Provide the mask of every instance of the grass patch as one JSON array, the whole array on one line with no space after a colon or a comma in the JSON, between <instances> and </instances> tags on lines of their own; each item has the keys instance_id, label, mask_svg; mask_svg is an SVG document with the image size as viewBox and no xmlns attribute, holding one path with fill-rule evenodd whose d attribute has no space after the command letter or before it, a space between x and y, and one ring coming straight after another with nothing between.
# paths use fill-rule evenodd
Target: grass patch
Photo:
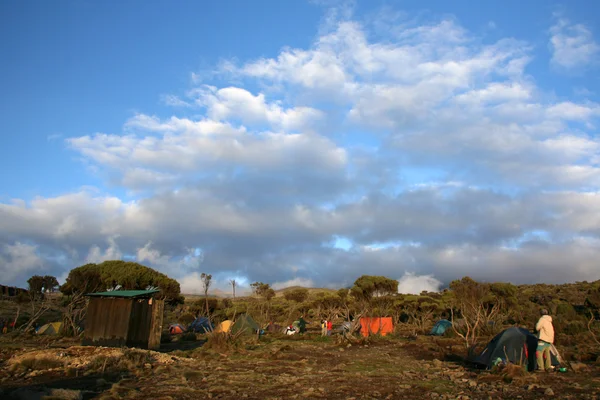
<instances>
[{"instance_id":1,"label":"grass patch","mask_svg":"<svg viewBox=\"0 0 600 400\"><path fill-rule=\"evenodd\" d=\"M18 362L14 363L10 368L11 372L24 372L30 370L38 371L41 370L47 370L57 368L64 367L64 362L53 358L45 357L27 357L29 358L24 358Z\"/></svg>"},{"instance_id":2,"label":"grass patch","mask_svg":"<svg viewBox=\"0 0 600 400\"><path fill-rule=\"evenodd\" d=\"M202 380L204 376L202 372L195 370L187 370L189 371L185 371L183 375L184 377L187 381L200 381Z\"/></svg>"},{"instance_id":3,"label":"grass patch","mask_svg":"<svg viewBox=\"0 0 600 400\"><path fill-rule=\"evenodd\" d=\"M122 356L110 356L100 355L91 360L88 365L88 369L95 372L104 373L108 371L115 372L120 372L125 371L136 372L144 368L145 364L151 364L155 362L155 359L148 352L131 349L125 349Z\"/></svg>"}]
</instances>

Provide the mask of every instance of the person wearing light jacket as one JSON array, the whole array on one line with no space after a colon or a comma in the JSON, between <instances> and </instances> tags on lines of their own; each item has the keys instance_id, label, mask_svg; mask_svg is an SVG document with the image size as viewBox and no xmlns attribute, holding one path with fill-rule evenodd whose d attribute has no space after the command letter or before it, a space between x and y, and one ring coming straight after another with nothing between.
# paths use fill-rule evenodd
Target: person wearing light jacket
<instances>
[{"instance_id":1,"label":"person wearing light jacket","mask_svg":"<svg viewBox=\"0 0 600 400\"><path fill-rule=\"evenodd\" d=\"M544 369L548 371L552 370L550 349L551 351L551 346L554 342L554 328L552 322L552 318L546 309L541 310L542 315L536 325L536 330L538 333L538 344L536 352L537 364L537 369L541 371Z\"/></svg>"}]
</instances>

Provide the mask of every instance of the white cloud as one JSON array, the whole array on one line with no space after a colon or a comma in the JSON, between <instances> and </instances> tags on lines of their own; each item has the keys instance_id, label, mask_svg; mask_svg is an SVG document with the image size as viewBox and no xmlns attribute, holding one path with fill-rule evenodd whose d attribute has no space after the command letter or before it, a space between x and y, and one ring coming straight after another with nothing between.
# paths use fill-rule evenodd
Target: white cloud
<instances>
[{"instance_id":1,"label":"white cloud","mask_svg":"<svg viewBox=\"0 0 600 400\"><path fill-rule=\"evenodd\" d=\"M305 48L283 48L275 57L219 63L217 73L196 74L182 96L164 95L162 99L172 114L136 114L124 122L122 132L89 134L67 139L69 146L107 182L107 191L86 189L49 198L39 198L0 203L0 247L28 243L43 262L59 276L75 265L112 258L135 259L179 279L185 292L198 293L200 272L213 273L215 289L229 294L228 279L235 277L245 284L259 280L279 287L348 285L365 273L397 277L398 265L411 272L400 279L405 291L419 291L468 274L474 278L532 282L542 278L552 282L600 278L594 259L598 259L600 168L600 144L596 127L600 106L594 102L550 95L554 90L527 68L533 52L529 43L509 38L490 43L480 40L452 18L422 22L403 13L385 11L386 18L372 18L372 23L352 17L352 8L340 6L326 16L323 28L312 45ZM38 262L29 257L30 268L10 276L21 283ZM566 24L555 33L568 36L579 31ZM3 268L14 268L13 257L2 253ZM128 197L109 194L114 187L127 191ZM534 239L532 232L544 232L544 241Z\"/></svg>"},{"instance_id":2,"label":"white cloud","mask_svg":"<svg viewBox=\"0 0 600 400\"><path fill-rule=\"evenodd\" d=\"M559 18L556 23L550 30L550 47L552 54L552 63L555 65L565 69L575 69L588 66L593 63L597 62L597 58L600 47L596 42L590 29L582 24L573 24L568 20L564 18Z\"/></svg>"},{"instance_id":3,"label":"white cloud","mask_svg":"<svg viewBox=\"0 0 600 400\"><path fill-rule=\"evenodd\" d=\"M407 294L419 294L424 291L433 292L438 292L442 286L442 282L434 278L433 275L416 275L413 273L405 272L404 276L403 276L397 281L399 282L398 289L398 293Z\"/></svg>"},{"instance_id":4,"label":"white cloud","mask_svg":"<svg viewBox=\"0 0 600 400\"><path fill-rule=\"evenodd\" d=\"M0 273L4 282L10 283L18 277L27 278L34 274L44 273L44 261L37 253L37 246L18 242L13 244L5 244L0 247Z\"/></svg>"},{"instance_id":5,"label":"white cloud","mask_svg":"<svg viewBox=\"0 0 600 400\"><path fill-rule=\"evenodd\" d=\"M100 263L104 261L111 260L118 260L122 259L123 255L115 241L115 238L108 238L108 245L103 252L98 245L93 245L90 249L85 259L85 263Z\"/></svg>"},{"instance_id":6,"label":"white cloud","mask_svg":"<svg viewBox=\"0 0 600 400\"><path fill-rule=\"evenodd\" d=\"M242 88L230 87L219 89L209 86L204 86L203 88L197 89L190 94L195 97L196 104L206 107L208 116L216 121L223 121L239 118L243 124L249 125L260 124L265 124L288 131L302 131L325 117L321 111L308 107L298 107L286 109L276 103L267 104L264 94L261 93L255 96Z\"/></svg>"}]
</instances>

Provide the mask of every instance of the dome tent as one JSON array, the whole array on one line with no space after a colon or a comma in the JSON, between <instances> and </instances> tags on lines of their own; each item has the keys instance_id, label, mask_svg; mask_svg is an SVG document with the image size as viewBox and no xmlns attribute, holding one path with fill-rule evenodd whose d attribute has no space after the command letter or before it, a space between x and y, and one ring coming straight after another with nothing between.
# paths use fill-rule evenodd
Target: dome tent
<instances>
[{"instance_id":1,"label":"dome tent","mask_svg":"<svg viewBox=\"0 0 600 400\"><path fill-rule=\"evenodd\" d=\"M450 327L452 326L452 322L449 321L445 319L441 319L436 323L432 329L429 334L435 336L443 336Z\"/></svg>"},{"instance_id":2,"label":"dome tent","mask_svg":"<svg viewBox=\"0 0 600 400\"><path fill-rule=\"evenodd\" d=\"M475 363L486 368L490 368L500 361L507 363L517 364L526 366L528 371L533 371L536 367L536 351L538 342L538 338L526 329L518 327L511 327L501 332L493 338L479 356L476 358ZM551 351L551 363L555 366L560 364L557 354Z\"/></svg>"}]
</instances>

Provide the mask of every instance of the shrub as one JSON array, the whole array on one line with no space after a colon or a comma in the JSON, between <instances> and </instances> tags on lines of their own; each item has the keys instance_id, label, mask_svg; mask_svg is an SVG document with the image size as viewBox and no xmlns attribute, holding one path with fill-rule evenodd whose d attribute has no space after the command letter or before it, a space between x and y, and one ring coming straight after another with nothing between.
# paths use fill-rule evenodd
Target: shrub
<instances>
[{"instance_id":1,"label":"shrub","mask_svg":"<svg viewBox=\"0 0 600 400\"><path fill-rule=\"evenodd\" d=\"M240 335L235 335L228 333L211 333L207 335L207 342L202 346L208 350L212 350L220 352L236 351L251 343L256 343L256 337L251 335L251 337Z\"/></svg>"}]
</instances>

